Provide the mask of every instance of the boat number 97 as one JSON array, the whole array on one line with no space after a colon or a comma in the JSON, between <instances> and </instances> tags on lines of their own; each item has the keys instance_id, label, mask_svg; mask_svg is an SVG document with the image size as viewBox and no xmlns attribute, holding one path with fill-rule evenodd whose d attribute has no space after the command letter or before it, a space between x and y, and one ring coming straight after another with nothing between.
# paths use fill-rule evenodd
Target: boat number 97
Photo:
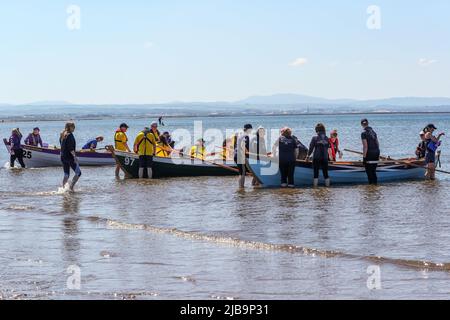
<instances>
[{"instance_id":1,"label":"boat number 97","mask_svg":"<svg viewBox=\"0 0 450 320\"><path fill-rule=\"evenodd\" d=\"M32 152L30 151L25 151L24 149L23 153L23 157L29 159L33 158L32 157Z\"/></svg>"},{"instance_id":2,"label":"boat number 97","mask_svg":"<svg viewBox=\"0 0 450 320\"><path fill-rule=\"evenodd\" d=\"M126 166L132 166L135 160L134 158L126 157L124 161Z\"/></svg>"}]
</instances>

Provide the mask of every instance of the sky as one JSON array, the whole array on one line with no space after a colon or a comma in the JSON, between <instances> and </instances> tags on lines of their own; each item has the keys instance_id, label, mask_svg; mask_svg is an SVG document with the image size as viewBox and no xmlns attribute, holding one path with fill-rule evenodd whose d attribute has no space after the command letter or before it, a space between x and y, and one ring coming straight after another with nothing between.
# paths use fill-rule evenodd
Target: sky
<instances>
[{"instance_id":1,"label":"sky","mask_svg":"<svg viewBox=\"0 0 450 320\"><path fill-rule=\"evenodd\" d=\"M35 101L66 101L82 104L103 104L154 103L184 101L234 101L254 95L267 95L281 93L295 93L330 98L376 99L397 96L428 96L450 97L450 0L370 0L315 0L141 0L117 1L95 0L18 0L12 1L0 0L0 103L27 103Z\"/></svg>"}]
</instances>

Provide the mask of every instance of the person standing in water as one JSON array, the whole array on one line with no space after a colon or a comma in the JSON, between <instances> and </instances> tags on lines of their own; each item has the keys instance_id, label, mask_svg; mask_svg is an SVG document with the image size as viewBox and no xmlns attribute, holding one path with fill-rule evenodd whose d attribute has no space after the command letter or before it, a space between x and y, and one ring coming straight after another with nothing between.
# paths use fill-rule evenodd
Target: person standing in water
<instances>
[{"instance_id":1,"label":"person standing in water","mask_svg":"<svg viewBox=\"0 0 450 320\"><path fill-rule=\"evenodd\" d=\"M441 132L437 137L433 135L434 131L438 129L436 127L434 124L430 124L424 129L425 135L426 148L425 161L427 166L427 170L425 176L428 180L435 180L436 160L436 153L441 143L440 138L446 134Z\"/></svg>"},{"instance_id":2,"label":"person standing in water","mask_svg":"<svg viewBox=\"0 0 450 320\"><path fill-rule=\"evenodd\" d=\"M78 160L76 154L76 141L73 133L75 130L75 124L72 122L67 122L64 131L62 131L60 135L61 155L61 161L63 165L64 174L63 185L63 189L69 181L70 175L70 168L74 171L75 175L72 180L70 184L70 190L74 191L74 187L81 175L81 171Z\"/></svg>"},{"instance_id":3,"label":"person standing in water","mask_svg":"<svg viewBox=\"0 0 450 320\"><path fill-rule=\"evenodd\" d=\"M27 145L34 146L38 147L40 144L40 147L43 147L43 143L40 134L40 129L37 127L35 127L32 132L28 135L24 142Z\"/></svg>"},{"instance_id":4,"label":"person standing in water","mask_svg":"<svg viewBox=\"0 0 450 320\"><path fill-rule=\"evenodd\" d=\"M128 145L128 138L126 133L129 127L126 123L123 123L119 125L121 126L116 130L114 137L114 142L115 142L114 146L115 150L126 152L131 152L131 151ZM120 172L121 168L120 163L116 160L115 176L118 178L120 177Z\"/></svg>"},{"instance_id":5,"label":"person standing in water","mask_svg":"<svg viewBox=\"0 0 450 320\"><path fill-rule=\"evenodd\" d=\"M292 136L292 130L286 127L281 130L281 135L278 141L279 168L281 177L281 187L284 188L288 187L293 188L295 187L294 176L295 172L296 160L298 156L298 140Z\"/></svg>"},{"instance_id":6,"label":"person standing in water","mask_svg":"<svg viewBox=\"0 0 450 320\"><path fill-rule=\"evenodd\" d=\"M256 155L256 160L259 161L263 156L263 159L268 156L266 141L266 131L264 127L260 126L257 128L256 133L250 140L250 152L252 155ZM255 176L254 176L252 180L252 185L255 186L259 185L258 181Z\"/></svg>"},{"instance_id":7,"label":"person standing in water","mask_svg":"<svg viewBox=\"0 0 450 320\"><path fill-rule=\"evenodd\" d=\"M318 123L315 128L317 135L313 137L310 143L307 159L313 154L313 167L314 175L313 186L317 188L319 181L319 172L321 168L323 175L325 180L325 184L328 188L330 185L330 181L328 171L328 160L329 139L326 135L326 131L325 127L322 123Z\"/></svg>"},{"instance_id":8,"label":"person standing in water","mask_svg":"<svg viewBox=\"0 0 450 320\"><path fill-rule=\"evenodd\" d=\"M153 157L156 151L156 139L150 128L146 128L138 134L135 140L134 145L134 152L139 155L139 178L143 180L145 171L147 172L147 176L150 180L153 176L153 172L152 170L153 164Z\"/></svg>"},{"instance_id":9,"label":"person standing in water","mask_svg":"<svg viewBox=\"0 0 450 320\"><path fill-rule=\"evenodd\" d=\"M363 128L363 132L361 133L361 137L363 148L363 161L368 179L369 184L374 184L375 186L378 182L376 170L377 170L378 162L380 158L380 151L378 138L376 132L369 126L369 122L366 118L361 121L361 125Z\"/></svg>"},{"instance_id":10,"label":"person standing in water","mask_svg":"<svg viewBox=\"0 0 450 320\"><path fill-rule=\"evenodd\" d=\"M237 165L239 172L239 187L244 189L245 185L245 178L247 171L246 158L247 160L249 156L250 142L250 136L253 128L251 124L246 124L244 127L243 133L237 137L234 149L234 160Z\"/></svg>"},{"instance_id":11,"label":"person standing in water","mask_svg":"<svg viewBox=\"0 0 450 320\"><path fill-rule=\"evenodd\" d=\"M12 133L9 140L10 150L10 166L12 169L15 165L15 160L18 160L19 163L22 168L25 168L25 164L23 158L23 150L21 146L21 143L22 135L19 129L20 128L16 128L12 130Z\"/></svg>"}]
</instances>

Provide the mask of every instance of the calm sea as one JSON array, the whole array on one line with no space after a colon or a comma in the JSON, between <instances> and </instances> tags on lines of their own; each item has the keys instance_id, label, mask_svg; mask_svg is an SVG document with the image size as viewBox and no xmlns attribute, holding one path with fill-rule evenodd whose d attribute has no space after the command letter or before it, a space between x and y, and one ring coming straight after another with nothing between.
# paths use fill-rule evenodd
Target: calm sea
<instances>
[{"instance_id":1,"label":"calm sea","mask_svg":"<svg viewBox=\"0 0 450 320\"><path fill-rule=\"evenodd\" d=\"M450 177L440 173L436 182L417 181L373 186L364 185L314 189L276 190L253 189L250 185L243 191L238 190L236 177L184 178L146 181L115 180L113 168L83 168L83 174L75 193L60 192L58 188L62 178L62 168L10 170L2 166L9 160L6 151L1 145L0 168L0 299L184 299L406 299L411 298L448 299L450 295L450 271L446 271L447 265L428 267L421 262L450 263ZM360 150L360 115L318 116L305 115L301 116L267 116L253 117L167 118L165 130L184 128L193 131L194 121L201 120L205 129L214 128L222 130L242 127L247 122L269 128L292 127L303 142L309 143L316 122L321 121L330 129L338 129L343 147ZM450 115L373 115L368 118L379 135L383 154L398 157L412 156L418 141L418 133L430 121L444 131L449 131ZM130 139L153 119L77 120L76 138L79 145L95 135L105 135L107 145L112 143L114 131L119 123L125 121L130 125ZM25 134L38 124L47 143L56 144L64 121L40 121L36 122L0 122L0 137L8 137L13 127L19 127ZM450 160L447 143L444 138L442 164L444 169L450 169ZM345 158L356 159L353 155L345 154Z\"/></svg>"}]
</instances>

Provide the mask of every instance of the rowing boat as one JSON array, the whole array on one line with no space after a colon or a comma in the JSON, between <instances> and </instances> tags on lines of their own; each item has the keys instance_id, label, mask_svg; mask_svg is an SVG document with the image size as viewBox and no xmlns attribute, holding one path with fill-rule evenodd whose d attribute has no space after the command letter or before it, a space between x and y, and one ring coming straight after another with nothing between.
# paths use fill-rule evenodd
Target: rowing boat
<instances>
[{"instance_id":1,"label":"rowing boat","mask_svg":"<svg viewBox=\"0 0 450 320\"><path fill-rule=\"evenodd\" d=\"M55 147L44 148L26 145L22 145L24 162L27 168L52 167L57 166L61 166L60 149ZM77 151L76 153L80 166L103 166L114 165L115 162L110 151L82 151ZM8 141L3 139L5 145L9 153L10 151Z\"/></svg>"},{"instance_id":2,"label":"rowing boat","mask_svg":"<svg viewBox=\"0 0 450 320\"><path fill-rule=\"evenodd\" d=\"M209 161L203 161L186 157L155 157L153 159L153 178L178 177L209 176L228 176L237 175L235 164L228 164L218 160L217 162ZM139 156L134 153L125 152L114 150L113 155L127 175L127 177L134 178L139 178Z\"/></svg>"},{"instance_id":3,"label":"rowing boat","mask_svg":"<svg viewBox=\"0 0 450 320\"><path fill-rule=\"evenodd\" d=\"M378 163L377 174L379 183L402 181L406 180L423 179L426 170L424 161L413 159L402 159L393 161L381 161ZM368 181L363 162L361 161L351 161L347 162L329 162L329 176L332 184L367 184ZM281 183L281 179L278 167L279 165L277 161L268 157L258 160L251 158L246 162L251 172L264 187L279 187ZM295 170L294 181L296 186L312 185L313 181L313 167L311 161L297 161ZM321 172L319 182L324 183L324 179Z\"/></svg>"}]
</instances>

